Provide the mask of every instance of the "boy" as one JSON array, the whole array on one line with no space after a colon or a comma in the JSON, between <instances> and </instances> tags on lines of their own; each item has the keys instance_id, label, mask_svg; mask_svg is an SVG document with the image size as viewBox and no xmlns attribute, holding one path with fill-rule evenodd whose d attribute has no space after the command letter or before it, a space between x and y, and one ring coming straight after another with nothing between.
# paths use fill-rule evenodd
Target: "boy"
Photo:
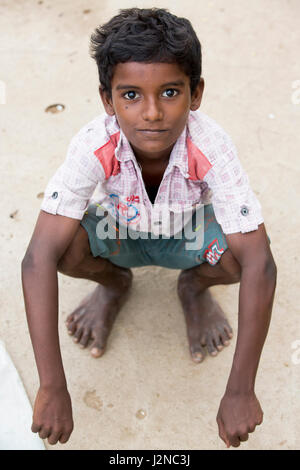
<instances>
[{"instance_id":1,"label":"boy","mask_svg":"<svg viewBox=\"0 0 300 470\"><path fill-rule=\"evenodd\" d=\"M26 312L41 384L35 402L32 430L53 444L67 441L73 429L71 402L64 373L58 340L58 292L57 271L69 276L96 281L97 287L67 319L67 329L82 348L91 343L91 353L95 358L102 355L115 318L128 295L132 281L131 267L157 265L182 270L178 279L178 293L185 316L191 357L196 362L202 362L206 349L213 356L230 342L232 331L221 308L212 297L208 288L214 285L240 282L238 338L231 371L217 417L220 436L228 446L238 447L262 420L263 413L254 391L255 378L262 348L268 331L276 283L276 267L270 249L259 202L252 191L229 136L210 118L199 111L204 85L201 75L201 45L189 21L175 16L164 9L133 9L124 10L93 33L91 50L98 67L100 82L99 92L106 112L83 127L71 141L66 159L49 182L34 232L22 264L22 278ZM203 246L187 245L187 226L204 235ZM194 207L205 207L202 223L196 220ZM164 210L163 221L158 215ZM162 223L168 215L168 224Z\"/></svg>"}]
</instances>

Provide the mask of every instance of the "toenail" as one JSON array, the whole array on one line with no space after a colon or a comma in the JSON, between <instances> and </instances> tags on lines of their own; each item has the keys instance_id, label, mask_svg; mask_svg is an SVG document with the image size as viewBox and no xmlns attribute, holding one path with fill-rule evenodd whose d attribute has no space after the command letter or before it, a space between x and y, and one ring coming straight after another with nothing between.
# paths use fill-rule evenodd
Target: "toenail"
<instances>
[{"instance_id":1,"label":"toenail","mask_svg":"<svg viewBox=\"0 0 300 470\"><path fill-rule=\"evenodd\" d=\"M194 353L192 356L194 360L197 360L195 361L200 362L202 360L203 356L201 353Z\"/></svg>"},{"instance_id":2,"label":"toenail","mask_svg":"<svg viewBox=\"0 0 300 470\"><path fill-rule=\"evenodd\" d=\"M76 338L73 339L74 342L78 342L78 339Z\"/></svg>"},{"instance_id":3,"label":"toenail","mask_svg":"<svg viewBox=\"0 0 300 470\"><path fill-rule=\"evenodd\" d=\"M103 350L101 350L98 348L92 348L91 353L92 356L97 357L101 356L103 352Z\"/></svg>"}]
</instances>

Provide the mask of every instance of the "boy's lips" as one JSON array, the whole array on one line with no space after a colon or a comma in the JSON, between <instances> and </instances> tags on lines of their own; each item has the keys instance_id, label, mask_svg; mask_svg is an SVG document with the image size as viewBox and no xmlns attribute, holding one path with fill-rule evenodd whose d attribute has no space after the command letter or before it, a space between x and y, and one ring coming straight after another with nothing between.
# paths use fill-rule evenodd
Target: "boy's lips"
<instances>
[{"instance_id":1,"label":"boy's lips","mask_svg":"<svg viewBox=\"0 0 300 470\"><path fill-rule=\"evenodd\" d=\"M165 132L169 131L167 130L169 129L137 129L137 131L142 133L145 134L152 135L159 134Z\"/></svg>"}]
</instances>

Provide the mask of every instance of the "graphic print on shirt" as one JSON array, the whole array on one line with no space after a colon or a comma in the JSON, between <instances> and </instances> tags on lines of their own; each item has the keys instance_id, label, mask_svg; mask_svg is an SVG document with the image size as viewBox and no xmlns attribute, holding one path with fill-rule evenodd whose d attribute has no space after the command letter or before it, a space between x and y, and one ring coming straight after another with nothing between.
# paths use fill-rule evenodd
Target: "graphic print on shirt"
<instances>
[{"instance_id":1,"label":"graphic print on shirt","mask_svg":"<svg viewBox=\"0 0 300 470\"><path fill-rule=\"evenodd\" d=\"M214 239L210 244L204 254L204 257L210 265L214 265L218 262L225 250L224 249L219 247L218 239Z\"/></svg>"},{"instance_id":2,"label":"graphic print on shirt","mask_svg":"<svg viewBox=\"0 0 300 470\"><path fill-rule=\"evenodd\" d=\"M120 196L116 194L112 193L108 196L112 199L108 206L112 212L115 217L124 221L128 224L134 224L138 222L140 218L140 213L136 206L128 202L125 203L121 201Z\"/></svg>"},{"instance_id":3,"label":"graphic print on shirt","mask_svg":"<svg viewBox=\"0 0 300 470\"><path fill-rule=\"evenodd\" d=\"M135 195L133 194L129 196L126 199L129 203L130 201L139 203L140 201L140 199L138 195Z\"/></svg>"}]
</instances>

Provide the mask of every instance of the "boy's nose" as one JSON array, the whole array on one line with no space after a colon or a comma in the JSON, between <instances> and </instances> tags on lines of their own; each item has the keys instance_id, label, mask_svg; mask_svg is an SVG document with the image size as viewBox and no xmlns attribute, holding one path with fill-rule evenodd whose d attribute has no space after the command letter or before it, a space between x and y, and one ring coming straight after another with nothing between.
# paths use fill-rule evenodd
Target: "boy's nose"
<instances>
[{"instance_id":1,"label":"boy's nose","mask_svg":"<svg viewBox=\"0 0 300 470\"><path fill-rule=\"evenodd\" d=\"M146 100L142 114L143 119L146 121L158 121L163 119L163 113L161 108L159 104L156 99Z\"/></svg>"}]
</instances>

